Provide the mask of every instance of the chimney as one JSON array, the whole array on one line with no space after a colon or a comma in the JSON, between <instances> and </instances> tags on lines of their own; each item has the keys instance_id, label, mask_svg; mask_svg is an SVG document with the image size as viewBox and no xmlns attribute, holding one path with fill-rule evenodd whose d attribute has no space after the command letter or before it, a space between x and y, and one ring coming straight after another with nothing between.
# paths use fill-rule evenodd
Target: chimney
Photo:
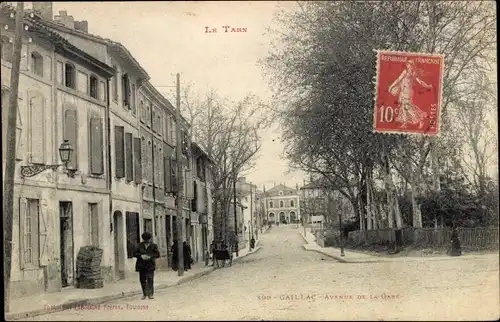
<instances>
[{"instance_id":1,"label":"chimney","mask_svg":"<svg viewBox=\"0 0 500 322\"><path fill-rule=\"evenodd\" d=\"M32 5L33 10L39 12L44 20L52 21L53 19L53 3L51 2L33 2Z\"/></svg>"},{"instance_id":2,"label":"chimney","mask_svg":"<svg viewBox=\"0 0 500 322\"><path fill-rule=\"evenodd\" d=\"M67 11L65 10L61 10L63 11L59 11L59 15L57 15L54 17L54 21L64 26L73 30L75 29L75 24L74 17L69 15L67 15Z\"/></svg>"},{"instance_id":3,"label":"chimney","mask_svg":"<svg viewBox=\"0 0 500 322\"><path fill-rule=\"evenodd\" d=\"M85 21L75 21L74 27L75 25L75 30L80 31L87 33L88 33L88 21L84 20Z\"/></svg>"}]
</instances>

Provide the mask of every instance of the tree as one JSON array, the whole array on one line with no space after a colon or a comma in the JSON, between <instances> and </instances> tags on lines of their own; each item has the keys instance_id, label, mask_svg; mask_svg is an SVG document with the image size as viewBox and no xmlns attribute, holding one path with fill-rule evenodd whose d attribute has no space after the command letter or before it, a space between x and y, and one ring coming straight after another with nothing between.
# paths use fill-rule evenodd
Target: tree
<instances>
[{"instance_id":1,"label":"tree","mask_svg":"<svg viewBox=\"0 0 500 322\"><path fill-rule=\"evenodd\" d=\"M211 181L213 189L214 219L215 234L217 238L227 238L227 231L226 227L231 201L233 183L238 174L251 169L254 165L254 161L261 146L261 141L258 130L270 124L265 116L265 106L255 95L249 94L242 101L232 102L227 99L219 97L215 91L211 90L201 99L194 94L191 86L187 86L183 94L183 108L192 126L191 137L206 150L209 156L213 161Z\"/></svg>"},{"instance_id":2,"label":"tree","mask_svg":"<svg viewBox=\"0 0 500 322\"><path fill-rule=\"evenodd\" d=\"M368 208L369 188L378 176L385 178L390 227L394 218L398 227L404 226L399 210L396 184L398 176L405 178L413 193L413 223L419 225L419 207L416 197L425 191L439 172L439 161L448 158L444 142L454 139L449 136L442 140L404 136L372 134L373 110L373 79L375 75L375 49L423 52L439 52L445 54L442 109L443 130L450 127L449 113L471 74L489 69L487 54L495 49L495 17L492 4L484 2L462 2L393 1L383 2L298 2L294 10L281 12L276 18L277 26L273 31L278 37L270 54L262 61L275 92L275 112L282 120L284 131L283 139L288 145L288 155L291 165L307 172L321 174L335 186L341 184L349 186L344 192L359 216L361 229L367 226L365 219ZM430 155L434 162L427 161Z\"/></svg>"}]
</instances>

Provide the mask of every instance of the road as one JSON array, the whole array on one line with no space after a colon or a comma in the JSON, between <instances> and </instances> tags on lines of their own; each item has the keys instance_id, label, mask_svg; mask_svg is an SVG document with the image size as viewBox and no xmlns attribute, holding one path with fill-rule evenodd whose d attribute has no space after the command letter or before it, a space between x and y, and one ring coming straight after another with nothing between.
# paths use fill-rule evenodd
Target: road
<instances>
[{"instance_id":1,"label":"road","mask_svg":"<svg viewBox=\"0 0 500 322\"><path fill-rule=\"evenodd\" d=\"M477 260L458 259L454 260L410 262L370 263L345 264L315 252L307 251L302 248L303 240L295 228L282 226L273 228L261 237L261 250L241 259L230 267L219 269L200 279L156 292L154 300L142 300L136 297L112 302L95 307L82 308L36 317L29 320L71 321L132 320L136 321L153 320L456 320L486 320L499 318L499 263L491 257Z\"/></svg>"}]
</instances>

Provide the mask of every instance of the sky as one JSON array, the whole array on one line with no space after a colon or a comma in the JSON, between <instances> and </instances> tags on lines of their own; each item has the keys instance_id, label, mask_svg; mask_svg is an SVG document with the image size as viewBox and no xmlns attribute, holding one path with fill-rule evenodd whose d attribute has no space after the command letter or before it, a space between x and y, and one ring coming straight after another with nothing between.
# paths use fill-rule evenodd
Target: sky
<instances>
[{"instance_id":1,"label":"sky","mask_svg":"<svg viewBox=\"0 0 500 322\"><path fill-rule=\"evenodd\" d=\"M257 65L258 59L267 55L272 37L266 33L266 27L272 23L274 13L277 8L278 2L157 2L136 1L132 2L53 2L55 16L61 10L65 10L77 20L87 20L89 25L89 33L117 41L125 45L150 76L152 84L173 103L175 102L174 90L176 73L181 73L181 86L193 83L193 89L200 93L206 92L211 88L216 89L219 95L234 100L241 100L248 92L252 92L267 102L271 96L267 81L263 78L261 67ZM246 179L262 189L264 185L268 188L283 182L292 187L303 182L304 175L298 171L290 173L287 161L282 158L284 147L280 140L280 130L278 125L262 133L262 147L254 169L245 174ZM223 26L246 28L247 32L233 33L224 31ZM217 28L217 33L206 33L206 27Z\"/></svg>"}]
</instances>

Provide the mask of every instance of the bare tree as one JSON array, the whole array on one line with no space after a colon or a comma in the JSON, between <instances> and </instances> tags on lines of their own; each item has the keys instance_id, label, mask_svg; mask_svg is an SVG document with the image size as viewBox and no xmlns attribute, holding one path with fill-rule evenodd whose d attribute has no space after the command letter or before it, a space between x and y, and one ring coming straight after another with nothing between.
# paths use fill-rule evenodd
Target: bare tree
<instances>
[{"instance_id":1,"label":"bare tree","mask_svg":"<svg viewBox=\"0 0 500 322\"><path fill-rule=\"evenodd\" d=\"M255 95L249 94L242 101L234 102L219 96L214 90L210 90L203 98L195 97L191 86L185 89L183 96L183 106L192 126L191 137L204 148L213 161L211 181L213 189L214 219L215 233L218 238L223 238L227 236L226 223L230 209L233 183L237 175L252 168L257 154L261 147L260 129L269 125L265 113L267 107Z\"/></svg>"},{"instance_id":2,"label":"bare tree","mask_svg":"<svg viewBox=\"0 0 500 322\"><path fill-rule=\"evenodd\" d=\"M439 182L439 167L448 157L447 144L453 140L452 132L439 139L377 135L372 134L373 86L375 55L372 49L383 49L418 52L437 52L445 54L445 70L443 84L442 117L443 131L451 128L449 114L471 74L488 70L488 53L495 49L495 23L494 6L487 2L468 2L391 1L387 2L298 2L295 11L281 13L276 19L278 28L274 31L278 38L271 53L263 62L276 94L276 113L283 119L284 139L289 146L288 156L292 165L305 171L322 174L334 185L345 184L352 188L344 191L359 215L361 227L365 227L364 219L371 206L367 204L373 174L385 175L387 201L390 205L389 227L393 217L398 227L404 226L399 210L397 194L393 176L404 176L414 196L413 210L414 214L413 224L419 226L419 207L415 198L431 183Z\"/></svg>"}]
</instances>

